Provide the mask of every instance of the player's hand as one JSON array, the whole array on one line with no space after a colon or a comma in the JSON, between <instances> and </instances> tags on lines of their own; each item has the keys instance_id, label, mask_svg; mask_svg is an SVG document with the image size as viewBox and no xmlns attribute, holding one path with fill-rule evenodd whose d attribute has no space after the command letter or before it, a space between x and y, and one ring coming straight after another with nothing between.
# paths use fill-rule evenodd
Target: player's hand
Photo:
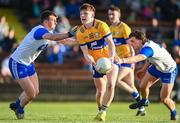
<instances>
[{"instance_id":1,"label":"player's hand","mask_svg":"<svg viewBox=\"0 0 180 123\"><path fill-rule=\"evenodd\" d=\"M63 44L70 45L74 45L78 44L78 41L74 38L68 38L58 41Z\"/></svg>"},{"instance_id":2,"label":"player's hand","mask_svg":"<svg viewBox=\"0 0 180 123\"><path fill-rule=\"evenodd\" d=\"M69 30L71 31L67 32L69 33L69 37L73 37L76 36L76 33L79 28L79 26L75 25L77 26L75 26Z\"/></svg>"}]
</instances>

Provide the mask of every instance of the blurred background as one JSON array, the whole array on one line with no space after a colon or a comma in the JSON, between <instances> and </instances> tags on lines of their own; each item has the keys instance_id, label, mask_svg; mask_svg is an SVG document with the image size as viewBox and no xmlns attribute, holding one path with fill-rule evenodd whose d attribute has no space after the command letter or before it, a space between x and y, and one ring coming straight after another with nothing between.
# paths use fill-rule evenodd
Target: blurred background
<instances>
[{"instance_id":1,"label":"blurred background","mask_svg":"<svg viewBox=\"0 0 180 123\"><path fill-rule=\"evenodd\" d=\"M163 45L172 55L180 68L180 0L0 0L0 61L1 65L0 80L0 98L2 101L15 99L21 91L19 86L12 78L8 68L8 60L9 56L22 40L27 33L31 28L39 23L39 17L41 12L48 9L56 12L59 17L57 26L55 31L59 33L66 32L75 25L80 25L79 12L79 7L82 3L87 2L93 4L96 9L96 18L109 23L107 15L107 10L110 5L113 4L117 6L121 9L121 20L129 25L133 29L139 29L146 32L148 38L153 40ZM91 74L91 66L87 63L83 57L78 45L68 46L58 43L53 42L38 58L35 63L40 83L40 96L35 100L42 101L95 101L95 88ZM132 100L130 94L117 87L116 90L115 101L128 101ZM162 84L158 83L151 88L150 96L150 100L155 101L159 101L159 91ZM180 76L179 74L172 94L173 100L180 101ZM141 69L144 63L138 63L136 66L136 70ZM139 80L137 78L135 82L138 88Z\"/></svg>"}]
</instances>

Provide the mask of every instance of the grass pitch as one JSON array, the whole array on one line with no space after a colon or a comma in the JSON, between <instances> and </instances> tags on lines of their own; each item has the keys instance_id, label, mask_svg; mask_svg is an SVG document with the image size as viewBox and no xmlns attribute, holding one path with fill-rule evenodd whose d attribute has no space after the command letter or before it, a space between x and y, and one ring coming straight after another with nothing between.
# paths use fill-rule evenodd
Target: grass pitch
<instances>
[{"instance_id":1,"label":"grass pitch","mask_svg":"<svg viewBox=\"0 0 180 123\"><path fill-rule=\"evenodd\" d=\"M26 107L25 114L25 119L21 120L17 120L15 116L14 112L9 109L9 102L1 102L0 105L0 123L65 123L63 122L70 123L90 123L94 122L93 119L97 113L97 110L96 103L92 102L33 102ZM137 110L130 110L128 107L130 103L118 103L116 102L111 105L107 112L107 122L105 123L180 123L180 120L176 121L170 121L169 111L167 109L162 103L152 103L146 108L147 112L147 116L135 116ZM180 113L180 104L176 104L178 112Z\"/></svg>"}]
</instances>

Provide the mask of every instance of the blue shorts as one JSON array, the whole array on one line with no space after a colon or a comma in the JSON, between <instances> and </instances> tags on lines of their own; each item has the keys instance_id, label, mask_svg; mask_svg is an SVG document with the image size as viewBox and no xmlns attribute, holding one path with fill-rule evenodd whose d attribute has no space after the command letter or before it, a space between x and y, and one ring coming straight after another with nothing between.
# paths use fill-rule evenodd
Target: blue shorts
<instances>
[{"instance_id":1,"label":"blue shorts","mask_svg":"<svg viewBox=\"0 0 180 123\"><path fill-rule=\"evenodd\" d=\"M123 63L119 65L121 66L119 67L123 67L132 68L132 64L124 63Z\"/></svg>"},{"instance_id":2,"label":"blue shorts","mask_svg":"<svg viewBox=\"0 0 180 123\"><path fill-rule=\"evenodd\" d=\"M176 67L173 71L168 73L164 73L156 69L157 68L153 65L152 65L148 68L148 72L153 76L157 78L160 78L161 82L164 83L174 83L176 78L178 74L178 68Z\"/></svg>"},{"instance_id":3,"label":"blue shorts","mask_svg":"<svg viewBox=\"0 0 180 123\"><path fill-rule=\"evenodd\" d=\"M24 78L30 76L31 76L35 73L36 73L34 64L32 63L29 65L27 65L21 64L17 62L11 58L10 57L9 64L9 68L14 79L19 79Z\"/></svg>"},{"instance_id":4,"label":"blue shorts","mask_svg":"<svg viewBox=\"0 0 180 123\"><path fill-rule=\"evenodd\" d=\"M98 73L100 72L96 71L94 65L92 69L93 69L93 78L101 78L105 75L107 74ZM116 62L113 63L119 67L119 64Z\"/></svg>"}]
</instances>

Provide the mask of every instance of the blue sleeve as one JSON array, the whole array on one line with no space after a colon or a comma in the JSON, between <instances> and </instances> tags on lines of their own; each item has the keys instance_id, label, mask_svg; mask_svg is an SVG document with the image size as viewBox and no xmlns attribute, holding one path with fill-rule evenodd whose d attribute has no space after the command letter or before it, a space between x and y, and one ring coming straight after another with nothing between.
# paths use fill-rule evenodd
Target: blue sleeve
<instances>
[{"instance_id":1,"label":"blue sleeve","mask_svg":"<svg viewBox=\"0 0 180 123\"><path fill-rule=\"evenodd\" d=\"M142 54L146 56L148 58L153 56L154 52L152 48L150 47L145 47L141 49L140 54Z\"/></svg>"},{"instance_id":2,"label":"blue sleeve","mask_svg":"<svg viewBox=\"0 0 180 123\"><path fill-rule=\"evenodd\" d=\"M42 36L46 33L48 33L48 30L44 28L40 28L36 30L34 34L34 38L37 40L43 39L42 38Z\"/></svg>"}]
</instances>

